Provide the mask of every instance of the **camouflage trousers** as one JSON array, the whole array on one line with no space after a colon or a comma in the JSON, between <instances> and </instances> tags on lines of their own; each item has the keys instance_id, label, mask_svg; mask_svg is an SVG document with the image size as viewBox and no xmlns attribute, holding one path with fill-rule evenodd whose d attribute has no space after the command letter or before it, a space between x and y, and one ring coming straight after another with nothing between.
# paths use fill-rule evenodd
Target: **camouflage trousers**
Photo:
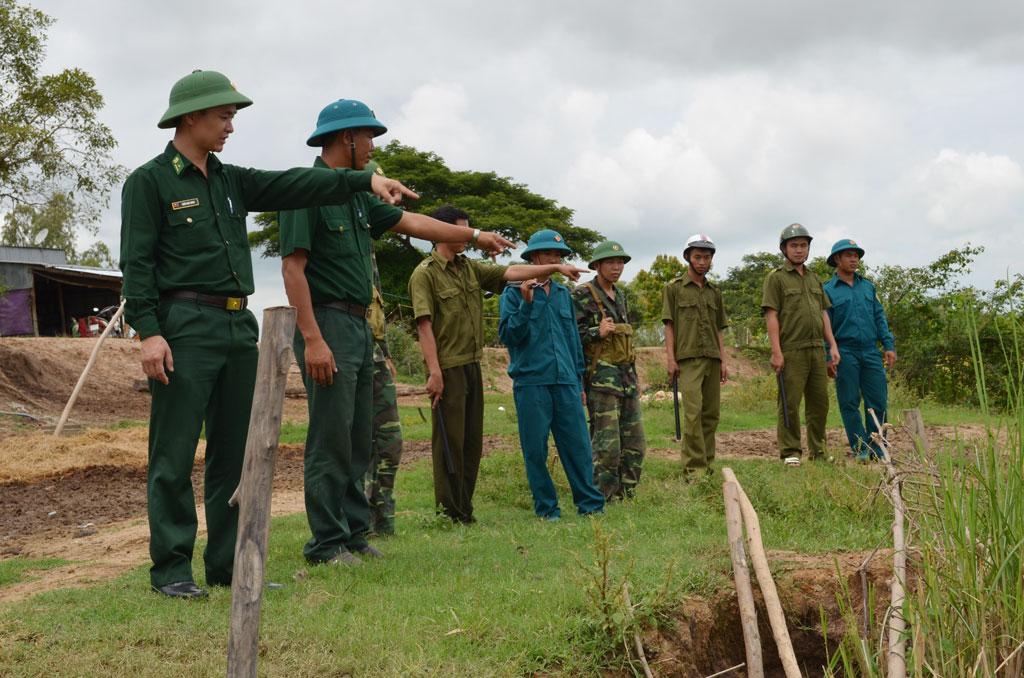
<instances>
[{"instance_id":1,"label":"camouflage trousers","mask_svg":"<svg viewBox=\"0 0 1024 678\"><path fill-rule=\"evenodd\" d=\"M383 535L394 534L395 502L393 493L396 473L400 463L403 449L402 433L397 405L395 384L386 361L374 362L372 417L373 427L370 464L365 477L365 490L370 508L370 532Z\"/></svg>"},{"instance_id":2,"label":"camouflage trousers","mask_svg":"<svg viewBox=\"0 0 1024 678\"><path fill-rule=\"evenodd\" d=\"M640 478L646 449L642 412L638 396L627 397L591 389L587 395L587 406L591 421L591 442L593 450L594 483L607 499L629 497L633 495Z\"/></svg>"}]
</instances>

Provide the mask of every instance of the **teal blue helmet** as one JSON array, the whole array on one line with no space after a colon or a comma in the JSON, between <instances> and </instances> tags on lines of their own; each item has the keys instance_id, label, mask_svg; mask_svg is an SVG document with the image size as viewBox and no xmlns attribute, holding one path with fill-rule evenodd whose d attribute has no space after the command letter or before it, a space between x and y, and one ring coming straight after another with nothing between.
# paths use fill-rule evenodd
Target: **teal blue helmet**
<instances>
[{"instance_id":1,"label":"teal blue helmet","mask_svg":"<svg viewBox=\"0 0 1024 678\"><path fill-rule=\"evenodd\" d=\"M373 128L375 137L385 133L388 129L376 119L372 110L363 103L355 100L340 99L324 107L318 117L316 129L307 140L307 145L314 147L322 146L321 137L325 134L336 131L355 128Z\"/></svg>"},{"instance_id":2,"label":"teal blue helmet","mask_svg":"<svg viewBox=\"0 0 1024 678\"><path fill-rule=\"evenodd\" d=\"M865 253L864 249L859 246L853 239L841 239L834 244L826 261L829 266L836 267L835 259L836 255L843 251L850 250L858 251L859 257L863 258Z\"/></svg>"},{"instance_id":3,"label":"teal blue helmet","mask_svg":"<svg viewBox=\"0 0 1024 678\"><path fill-rule=\"evenodd\" d=\"M526 248L522 251L521 256L525 261L530 261L529 253L540 250L558 250L563 251L568 254L572 252L565 244L561 235L554 230L546 229L534 233L529 239Z\"/></svg>"}]
</instances>

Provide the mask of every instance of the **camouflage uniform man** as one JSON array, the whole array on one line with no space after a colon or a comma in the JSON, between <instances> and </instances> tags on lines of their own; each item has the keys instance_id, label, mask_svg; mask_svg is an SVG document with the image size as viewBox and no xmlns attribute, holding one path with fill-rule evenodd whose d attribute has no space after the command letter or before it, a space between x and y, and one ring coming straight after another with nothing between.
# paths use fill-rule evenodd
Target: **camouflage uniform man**
<instances>
[{"instance_id":1,"label":"camouflage uniform man","mask_svg":"<svg viewBox=\"0 0 1024 678\"><path fill-rule=\"evenodd\" d=\"M686 274L669 282L664 288L662 318L664 323L668 374L677 379L684 412L684 421L681 454L685 473L689 479L700 473L710 473L715 454L715 437L720 416L720 388L728 379L722 330L727 326L721 290L707 279L716 247L713 241L705 234L695 234L687 240L684 256L689 266Z\"/></svg>"},{"instance_id":2,"label":"camouflage uniform man","mask_svg":"<svg viewBox=\"0 0 1024 678\"><path fill-rule=\"evenodd\" d=\"M403 440L397 404L395 382L396 374L385 332L386 327L379 275L375 257L371 257L373 265L374 286L372 299L367 317L374 339L373 403L372 407L373 429L370 465L365 478L365 489L370 508L370 533L377 535L394 535L395 503L394 494L395 478L401 459L403 448ZM372 162L367 165L377 165L372 169L380 173L379 166Z\"/></svg>"},{"instance_id":3,"label":"camouflage uniform man","mask_svg":"<svg viewBox=\"0 0 1024 678\"><path fill-rule=\"evenodd\" d=\"M576 288L572 294L576 318L587 367L583 378L591 427L595 484L607 500L632 496L639 481L646 448L639 389L626 295L616 284L621 276L624 266L631 258L617 242L608 241L598 245L588 267L598 273L595 279Z\"/></svg>"},{"instance_id":4,"label":"camouflage uniform man","mask_svg":"<svg viewBox=\"0 0 1024 678\"><path fill-rule=\"evenodd\" d=\"M781 381L778 402L777 439L781 458L789 466L800 466L801 448L799 408L801 399L806 398L805 412L809 455L812 460L824 458L825 426L829 404L827 385L827 363L837 367L840 359L827 310L832 306L819 278L805 268L804 262L808 259L811 236L801 224L792 224L781 232L780 248L785 258L783 266L770 273L765 279L762 302L772 352L771 365ZM830 348L830 359L826 359L825 344Z\"/></svg>"}]
</instances>

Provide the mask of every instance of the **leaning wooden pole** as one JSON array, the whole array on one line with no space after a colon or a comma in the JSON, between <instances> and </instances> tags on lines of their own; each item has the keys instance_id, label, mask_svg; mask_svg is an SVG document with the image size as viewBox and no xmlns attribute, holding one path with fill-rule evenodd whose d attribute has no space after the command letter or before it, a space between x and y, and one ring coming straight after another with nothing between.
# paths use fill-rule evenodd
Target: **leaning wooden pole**
<instances>
[{"instance_id":1,"label":"leaning wooden pole","mask_svg":"<svg viewBox=\"0 0 1024 678\"><path fill-rule=\"evenodd\" d=\"M723 476L726 482L735 484L738 491L741 511L746 528L750 557L753 563L758 583L762 592L780 659L786 678L802 678L797 662L776 587L772 577L766 553L764 548L757 514L731 469L723 468Z\"/></svg>"},{"instance_id":2,"label":"leaning wooden pole","mask_svg":"<svg viewBox=\"0 0 1024 678\"><path fill-rule=\"evenodd\" d=\"M258 647L265 565L269 532L272 486L288 371L292 358L292 341L297 310L293 307L273 307L264 311L255 389L241 480L229 503L239 505L239 520L233 569L227 672L228 678L255 678L257 673Z\"/></svg>"},{"instance_id":3,"label":"leaning wooden pole","mask_svg":"<svg viewBox=\"0 0 1024 678\"><path fill-rule=\"evenodd\" d=\"M95 361L101 346L104 341L124 312L126 300L123 299L118 309L108 323L98 339L89 359L70 397L54 430L54 436L59 436L63 428L78 397L88 375Z\"/></svg>"},{"instance_id":4,"label":"leaning wooden pole","mask_svg":"<svg viewBox=\"0 0 1024 678\"><path fill-rule=\"evenodd\" d=\"M874 422L879 433L877 441L882 451L887 479L886 491L894 509L894 520L892 528L894 548L893 557L893 576L890 587L891 591L890 610L888 626L888 640L889 652L887 662L887 678L906 678L906 621L903 615L903 608L905 597L906 565L905 532L905 507L902 496L902 483L892 463L889 444L884 435L884 430L873 409L868 408L868 412ZM923 421L920 426L923 432Z\"/></svg>"},{"instance_id":5,"label":"leaning wooden pole","mask_svg":"<svg viewBox=\"0 0 1024 678\"><path fill-rule=\"evenodd\" d=\"M743 542L743 531L738 484L726 481L723 486L727 531L742 628L746 651L746 661L748 678L764 678L762 652L755 607L746 554Z\"/></svg>"}]
</instances>

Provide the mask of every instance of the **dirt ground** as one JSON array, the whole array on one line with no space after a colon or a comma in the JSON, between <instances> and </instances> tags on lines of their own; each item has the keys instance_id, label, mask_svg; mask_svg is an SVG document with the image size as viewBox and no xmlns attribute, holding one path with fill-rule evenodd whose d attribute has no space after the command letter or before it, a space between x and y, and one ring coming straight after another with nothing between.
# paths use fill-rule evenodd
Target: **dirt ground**
<instances>
[{"instance_id":1,"label":"dirt ground","mask_svg":"<svg viewBox=\"0 0 1024 678\"><path fill-rule=\"evenodd\" d=\"M0 602L24 598L38 592L68 586L84 586L147 562L148 556L145 485L147 428L90 428L75 436L55 438L44 430L56 422L95 344L93 339L28 339L4 338L0 340L0 410L32 415L36 419L0 414L0 502L0 559L19 556L31 558L60 557L76 563L38 573L37 579L0 590ZM138 343L113 338L104 344L72 414L71 422L87 426L107 426L123 421L143 421L148 417L149 395L132 387L144 377L138 364ZM303 511L303 445L280 445L275 473L272 509L274 516ZM774 429L719 434L717 441L720 458L777 458ZM506 374L507 352L489 348L485 360L488 387L506 393L512 388ZM283 421L306 421L306 408L300 375L293 364L284 411ZM403 464L412 462L430 455L427 441L412 441L405 444ZM668 439L651 442L650 455L677 459L677 444ZM401 399L418 405L422 387L400 385ZM661 360L656 349L641 349L641 371ZM203 449L200 445L192 482L201 496ZM829 447L844 449L840 430L828 431ZM735 357L736 375L757 370ZM951 429L928 429L933 439L952 435ZM485 450L500 447L498 439L485 441ZM203 512L198 506L201 531Z\"/></svg>"}]
</instances>

